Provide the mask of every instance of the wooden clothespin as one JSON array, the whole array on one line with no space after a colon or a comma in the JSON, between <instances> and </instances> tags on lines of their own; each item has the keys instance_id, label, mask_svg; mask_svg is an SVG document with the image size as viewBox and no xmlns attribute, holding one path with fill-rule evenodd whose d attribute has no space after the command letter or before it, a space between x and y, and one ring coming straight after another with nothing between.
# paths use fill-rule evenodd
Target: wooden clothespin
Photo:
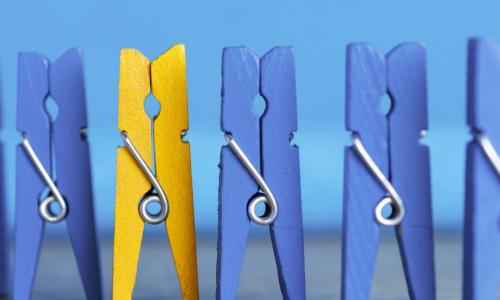
<instances>
[{"instance_id":1,"label":"wooden clothespin","mask_svg":"<svg viewBox=\"0 0 500 300\"><path fill-rule=\"evenodd\" d=\"M375 50L371 45L359 43L349 45L347 51L346 128L353 133L353 145L345 149L345 165L342 274L342 299L349 300L369 299L381 226L394 226L398 241L410 299L436 299L433 251L433 237L431 207L429 155L428 147L419 143L427 128L427 107L425 49L423 45L415 43L405 43L395 48L386 56ZM379 111L380 102L387 93L392 101L391 110L387 115ZM383 208L388 205L392 206L392 215L385 216Z\"/></svg>"},{"instance_id":2,"label":"wooden clothespin","mask_svg":"<svg viewBox=\"0 0 500 300\"><path fill-rule=\"evenodd\" d=\"M497 299L500 280L500 201L500 158L497 151L500 147L500 125L499 121L500 111L500 44L489 38L474 38L469 41L468 66L468 82L467 121L474 138L469 142L467 148L464 238L464 254L463 299L471 300L478 299Z\"/></svg>"},{"instance_id":3,"label":"wooden clothespin","mask_svg":"<svg viewBox=\"0 0 500 300\"><path fill-rule=\"evenodd\" d=\"M184 45L175 45L152 63L138 51L133 49L125 49L121 51L119 93L119 126L125 146L118 149L117 159L115 229L113 275L113 299L132 299L143 231L144 223L156 224L165 223L182 294L184 299L198 299L198 281L190 154L190 145L181 139L188 129L188 116L185 54ZM153 123L144 110L144 100L151 93L160 102L161 110ZM156 202L161 208L157 214L149 213L147 205ZM154 129L154 145L151 142ZM151 155L154 148L155 157Z\"/></svg>"},{"instance_id":4,"label":"wooden clothespin","mask_svg":"<svg viewBox=\"0 0 500 300\"><path fill-rule=\"evenodd\" d=\"M101 282L94 216L89 156L89 147L86 135L87 121L82 60L80 50L72 49L51 65L46 58L36 53L20 53L18 64L18 87L17 128L21 135L21 142L17 149L15 254L13 300L30 299L45 222L54 223L65 219L87 299L101 299ZM56 120L51 120L46 110L45 104L48 97L52 98L58 106L59 112ZM59 211L52 211L55 204L59 205Z\"/></svg>"},{"instance_id":5,"label":"wooden clothespin","mask_svg":"<svg viewBox=\"0 0 500 300\"><path fill-rule=\"evenodd\" d=\"M295 70L293 49L289 47L276 47L259 59L245 47L225 48L223 55L223 64L222 111L221 122L228 144L222 148L220 166L221 170L219 196L219 238L217 273L217 299L236 299L240 273L251 222L262 225L269 225L277 264L280 285L284 299L305 299L305 284L303 238L298 147L292 144L293 133L297 130L297 113L295 87ZM268 108L260 119L253 110L254 99L260 93L266 100ZM266 205L266 212L261 216L255 211L260 202Z\"/></svg>"}]
</instances>

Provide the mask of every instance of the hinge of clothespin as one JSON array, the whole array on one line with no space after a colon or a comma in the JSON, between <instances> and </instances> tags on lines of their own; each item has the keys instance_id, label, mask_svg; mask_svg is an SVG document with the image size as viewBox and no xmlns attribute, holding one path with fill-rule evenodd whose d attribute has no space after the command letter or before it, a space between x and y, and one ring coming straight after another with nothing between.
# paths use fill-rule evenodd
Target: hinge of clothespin
<instances>
[{"instance_id":1,"label":"hinge of clothespin","mask_svg":"<svg viewBox=\"0 0 500 300\"><path fill-rule=\"evenodd\" d=\"M4 152L4 147L2 141L0 141L0 297L6 296L8 292L9 270L9 249L8 230L7 203L5 187L5 175ZM3 96L2 84L1 80L2 78L0 75L0 131L3 124L2 112Z\"/></svg>"},{"instance_id":2,"label":"hinge of clothespin","mask_svg":"<svg viewBox=\"0 0 500 300\"><path fill-rule=\"evenodd\" d=\"M293 133L297 130L294 53L292 47L276 47L259 59L245 47L225 48L223 55L222 76L222 106L221 125L229 145L222 147L220 164L218 262L217 267L217 299L236 299L239 279L251 222L262 225L269 225L275 254L282 294L285 299L305 299L305 280L300 185L299 158L298 147L292 144ZM263 116L259 119L253 109L254 98L260 94L267 101L267 107ZM254 209L260 202L266 205L265 215L258 215Z\"/></svg>"},{"instance_id":3,"label":"hinge of clothespin","mask_svg":"<svg viewBox=\"0 0 500 300\"><path fill-rule=\"evenodd\" d=\"M427 128L427 108L425 50L423 44L405 43L396 47L386 57L368 44L359 43L349 45L347 50L346 101L346 128L353 133L353 145L345 149L342 282L342 299L369 299L371 284L379 242L380 226L395 226L409 292L410 299L435 299L435 291L429 159L428 148L418 142ZM387 93L393 102L388 116L379 111L380 102ZM392 214L386 217L382 211L386 205L392 206Z\"/></svg>"},{"instance_id":4,"label":"hinge of clothespin","mask_svg":"<svg viewBox=\"0 0 500 300\"><path fill-rule=\"evenodd\" d=\"M121 52L120 67L118 127L126 146L118 148L117 159L115 224L113 275L113 299L132 299L143 233L144 223L156 224L165 222L166 229L178 275L180 288L184 299L198 299L197 263L194 218L190 154L190 145L181 138L188 129L188 115L185 53L184 46L179 44L173 47L152 62L137 50L124 48ZM144 101L150 93L159 101L161 109L153 123L144 110ZM147 209L148 204L154 202L160 204L161 210L158 215L151 214ZM152 137L154 129L154 157ZM155 170L151 169L154 158Z\"/></svg>"},{"instance_id":5,"label":"hinge of clothespin","mask_svg":"<svg viewBox=\"0 0 500 300\"><path fill-rule=\"evenodd\" d=\"M464 262L463 299L495 299L498 295L498 289L500 282L500 261L497 256L500 251L500 229L499 225L500 215L500 183L500 158L498 154L500 147L500 125L497 120L500 115L500 84L500 44L489 38L474 38L469 41L468 54L468 79L467 120L473 136L467 147L466 180L464 222Z\"/></svg>"},{"instance_id":6,"label":"hinge of clothespin","mask_svg":"<svg viewBox=\"0 0 500 300\"><path fill-rule=\"evenodd\" d=\"M82 58L80 50L71 49L51 65L46 58L36 53L20 53L19 58L17 117L17 128L21 135L21 143L17 148L16 201L16 226L13 299L29 299L31 295L45 222L66 221L86 297L90 299L101 299L102 295L98 250L94 218L90 168L89 148L85 134L87 123ZM50 96L60 109L57 118L52 121L45 108L46 101ZM51 206L56 202L59 206L59 212L53 212Z\"/></svg>"}]
</instances>

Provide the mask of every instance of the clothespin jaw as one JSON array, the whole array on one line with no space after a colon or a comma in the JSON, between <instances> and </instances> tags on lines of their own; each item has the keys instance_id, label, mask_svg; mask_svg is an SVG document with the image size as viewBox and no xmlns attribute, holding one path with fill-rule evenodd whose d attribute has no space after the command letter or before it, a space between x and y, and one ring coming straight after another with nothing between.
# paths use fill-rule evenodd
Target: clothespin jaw
<instances>
[{"instance_id":1,"label":"clothespin jaw","mask_svg":"<svg viewBox=\"0 0 500 300\"><path fill-rule=\"evenodd\" d=\"M277 200L279 211L277 218L271 225L271 235L279 274L281 290L285 299L306 299L304 251L300 180L299 149L293 142L293 136L297 130L297 112L294 51L292 47L275 47L260 59L261 73L261 93L268 103L266 112L262 118L261 138L262 142L262 163L264 178L272 190Z\"/></svg>"},{"instance_id":2,"label":"clothespin jaw","mask_svg":"<svg viewBox=\"0 0 500 300\"><path fill-rule=\"evenodd\" d=\"M152 63L137 50L129 49L122 50L121 55L119 99L119 130L126 134L150 169L152 164L152 151L151 134L154 127L154 137L156 177L168 197L168 215L165 223L178 276L182 294L184 299L198 299L197 265L190 155L189 143L183 141L182 137L188 129L187 91L185 53L183 45L175 45ZM127 148L122 147L118 149L117 164L117 173L113 278L113 299L132 299L144 223L138 212L138 201L151 191L151 184ZM144 109L144 100L151 93L160 102L161 110L155 119L153 127Z\"/></svg>"},{"instance_id":3,"label":"clothespin jaw","mask_svg":"<svg viewBox=\"0 0 500 300\"><path fill-rule=\"evenodd\" d=\"M466 181L465 195L464 252L463 299L496 299L500 280L500 263L498 259L500 248L499 224L500 206L497 200L500 196L499 174L495 163L498 159L498 152L500 148L500 128L498 124L498 116L500 112L500 102L497 98L500 94L500 88L497 83L500 78L500 45L494 40L490 38L474 38L469 41L468 50L468 81L467 120L474 138L467 144Z\"/></svg>"},{"instance_id":4,"label":"clothespin jaw","mask_svg":"<svg viewBox=\"0 0 500 300\"><path fill-rule=\"evenodd\" d=\"M223 54L222 75L223 79L221 127L227 136L229 144L235 142L256 170L264 169L263 178L274 195L279 209L276 218L270 225L271 235L278 268L281 289L285 299L295 298L300 299L305 298L305 290L302 222L300 198L300 180L298 148L290 144L297 125L294 61L293 50L288 47L276 47L259 59L245 47L225 48ZM259 191L259 186L230 146L224 146L221 151L219 201L219 230L217 280L217 299L236 299L240 272L250 225L249 204ZM254 98L260 94L266 99L267 107L264 116L260 119L253 110Z\"/></svg>"},{"instance_id":5,"label":"clothespin jaw","mask_svg":"<svg viewBox=\"0 0 500 300\"><path fill-rule=\"evenodd\" d=\"M45 193L48 184L42 174L41 167L59 193L68 209L62 219L66 220L86 296L90 299L102 299L99 262L93 210L89 152L88 144L83 133L87 128L82 60L80 50L71 49L54 63L49 65L49 61L37 53L23 53L19 54L18 105L18 130L22 136L22 141L17 150L16 219L16 248L14 270L14 289L13 298L18 299L29 299L36 269L45 219L42 213L42 203L49 199ZM59 114L56 120L52 121L45 109L45 101L50 95L59 107ZM49 196L57 198L51 186ZM25 142L30 145L31 150L27 150ZM52 178L54 169L58 177ZM36 165L35 159L39 162L41 166Z\"/></svg>"},{"instance_id":6,"label":"clothespin jaw","mask_svg":"<svg viewBox=\"0 0 500 300\"><path fill-rule=\"evenodd\" d=\"M370 290L379 240L380 225L391 218L380 217L376 213L389 192L392 198L389 203L395 203L395 197L381 182L383 177L398 195L404 205L404 216L395 227L400 247L410 299L435 299L435 291L429 161L428 147L419 144L419 139L427 127L427 119L425 65L425 49L421 44L405 43L395 48L385 57L368 44L350 44L347 51L346 126L353 134L353 145L345 149L345 168L343 234L342 299L369 299ZM389 95L392 101L391 110L387 116L379 111L380 102L385 94ZM367 160L371 160L375 167L370 164ZM360 142L364 151L360 150Z\"/></svg>"},{"instance_id":7,"label":"clothespin jaw","mask_svg":"<svg viewBox=\"0 0 500 300\"><path fill-rule=\"evenodd\" d=\"M357 299L369 299L371 284L379 241L379 225L375 221L373 212L378 201L383 198L385 192L359 158L354 148L350 146L345 148L344 186L342 272L342 299L346 300ZM364 146L383 173L388 176L389 167L388 146L388 121L386 117L378 112L379 103L386 92L386 64L384 56L370 45L364 44L350 44L347 49L346 72L346 126L349 131L357 133L363 141Z\"/></svg>"},{"instance_id":8,"label":"clothespin jaw","mask_svg":"<svg viewBox=\"0 0 500 300\"><path fill-rule=\"evenodd\" d=\"M13 299L30 299L38 258L43 230L45 224L39 214L39 201L41 192L45 189L45 184L30 161L21 145L17 146L16 166L16 212L14 274ZM17 131L29 137L31 145L37 151L37 155L42 164L51 172L50 138L49 121L44 111L44 102L49 93L48 60L36 53L20 53L18 59L18 90L17 113Z\"/></svg>"},{"instance_id":9,"label":"clothespin jaw","mask_svg":"<svg viewBox=\"0 0 500 300\"><path fill-rule=\"evenodd\" d=\"M218 256L217 271L217 299L236 299L238 286L250 225L250 220L247 213L248 200L259 190L258 186L228 146L223 146L221 152L220 167ZM224 48L222 60L222 103L221 126L223 132L231 134L236 140L254 166L260 170L260 132L259 119L253 110L253 103L255 98L259 93L260 79L258 58L244 47Z\"/></svg>"},{"instance_id":10,"label":"clothespin jaw","mask_svg":"<svg viewBox=\"0 0 500 300\"><path fill-rule=\"evenodd\" d=\"M53 125L53 136L57 175L57 185L64 195L70 209L66 218L69 235L71 239L83 285L87 298L92 299L102 299L102 292L98 245L96 233L92 190L89 145L87 139L87 117L82 54L80 49L71 49L51 65L49 70L50 80L50 92L51 96L59 108L59 114Z\"/></svg>"}]
</instances>

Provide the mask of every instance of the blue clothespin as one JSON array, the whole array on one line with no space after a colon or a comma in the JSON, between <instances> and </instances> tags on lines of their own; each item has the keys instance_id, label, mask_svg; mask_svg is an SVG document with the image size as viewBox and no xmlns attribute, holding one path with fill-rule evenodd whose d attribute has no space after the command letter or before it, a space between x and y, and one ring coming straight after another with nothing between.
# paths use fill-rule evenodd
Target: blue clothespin
<instances>
[{"instance_id":1,"label":"blue clothespin","mask_svg":"<svg viewBox=\"0 0 500 300\"><path fill-rule=\"evenodd\" d=\"M225 48L223 55L223 65L222 110L221 125L229 145L222 147L220 168L218 260L217 269L217 299L235 299L250 226L252 222L262 225L269 225L276 259L281 289L284 299L305 299L305 284L303 238L298 147L292 144L293 133L297 130L297 115L295 85L295 70L293 49L289 47L276 47L259 59L245 47ZM267 109L260 120L253 109L254 98L260 94L266 99ZM257 214L255 208L260 204L266 204L266 212L262 215Z\"/></svg>"},{"instance_id":2,"label":"blue clothespin","mask_svg":"<svg viewBox=\"0 0 500 300\"><path fill-rule=\"evenodd\" d=\"M9 273L8 261L9 255L9 243L7 234L7 228L8 224L7 220L6 203L6 196L4 184L5 184L4 178L5 178L4 152L3 144L0 141L0 298L7 295L8 291L8 287ZM1 110L2 98L2 87L0 81L0 129L2 126Z\"/></svg>"},{"instance_id":3,"label":"blue clothespin","mask_svg":"<svg viewBox=\"0 0 500 300\"><path fill-rule=\"evenodd\" d=\"M410 299L436 299L433 251L433 239L430 186L429 154L428 147L419 143L427 128L427 107L425 50L423 45L414 43L403 43L385 56L367 44L350 44L347 50L347 78L346 128L353 133L353 145L346 148L345 155L342 279L342 299L349 300L369 299L381 226L394 226L401 254ZM392 101L391 111L387 115L379 111L380 102L387 93ZM386 205L392 206L392 213L388 216L383 213Z\"/></svg>"},{"instance_id":4,"label":"blue clothespin","mask_svg":"<svg viewBox=\"0 0 500 300\"><path fill-rule=\"evenodd\" d=\"M17 128L21 135L21 143L17 149L15 254L13 300L30 299L45 222L58 222L65 219L87 299L101 299L101 283L97 243L95 230L88 144L86 134L87 123L83 71L81 53L78 49L71 49L54 63L50 65L47 59L36 53L20 53L18 64L18 87ZM50 95L60 109L56 120L51 120L45 108L45 101ZM58 205L59 211L50 210L54 205Z\"/></svg>"},{"instance_id":5,"label":"blue clothespin","mask_svg":"<svg viewBox=\"0 0 500 300\"><path fill-rule=\"evenodd\" d=\"M463 298L469 300L478 299L496 299L498 295L498 287L500 283L500 182L500 159L497 152L500 147L500 125L499 121L500 111L500 44L489 38L476 38L469 41L468 65L468 86L467 121L474 137L467 147L465 212L464 235L464 259Z\"/></svg>"}]
</instances>

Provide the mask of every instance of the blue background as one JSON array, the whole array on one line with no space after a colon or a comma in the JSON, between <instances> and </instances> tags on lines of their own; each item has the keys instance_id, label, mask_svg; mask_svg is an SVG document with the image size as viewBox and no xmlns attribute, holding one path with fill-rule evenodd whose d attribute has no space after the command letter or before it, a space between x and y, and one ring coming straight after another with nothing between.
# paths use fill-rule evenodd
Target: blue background
<instances>
[{"instance_id":1,"label":"blue background","mask_svg":"<svg viewBox=\"0 0 500 300\"><path fill-rule=\"evenodd\" d=\"M412 1L390 0L366 1L315 0L191 1L27 1L19 0L0 3L0 64L3 102L1 140L5 143L7 168L6 174L10 224L13 225L15 164L14 149L20 138L15 128L17 57L18 51L39 51L54 60L72 46L81 47L84 54L93 176L98 226L101 232L111 233L113 224L115 169L115 148L122 143L116 127L119 59L119 48L138 48L152 60L175 43L185 43L187 52L190 126L187 138L191 143L197 229L201 232L215 232L217 221L218 160L220 148L225 142L219 127L221 78L220 73L221 52L224 46L246 45L260 56L275 45L294 45L296 52L297 86L299 113L299 128L295 141L300 147L304 225L306 231L338 231L341 223L342 199L343 147L350 142L350 135L344 128L344 99L345 47L350 42L364 41L373 43L383 52L404 41L422 41L428 45L428 79L430 128L425 142L431 147L434 222L438 230L461 230L463 210L464 146L470 138L465 122L466 44L469 37L476 35L500 36L498 13L500 4L493 1L438 1L428 0Z\"/></svg>"}]
</instances>

